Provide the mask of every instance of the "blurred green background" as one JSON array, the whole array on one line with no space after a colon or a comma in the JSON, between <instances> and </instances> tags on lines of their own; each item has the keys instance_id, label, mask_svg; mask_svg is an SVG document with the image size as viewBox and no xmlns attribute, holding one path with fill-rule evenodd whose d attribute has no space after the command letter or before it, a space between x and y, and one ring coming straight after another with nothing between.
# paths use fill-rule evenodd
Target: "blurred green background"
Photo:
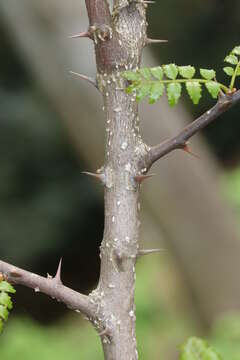
<instances>
[{"instance_id":1,"label":"blurred green background","mask_svg":"<svg viewBox=\"0 0 240 360\"><path fill-rule=\"evenodd\" d=\"M102 193L94 182L84 177L80 172L90 167L83 156L77 152L54 105L36 79L15 38L11 34L5 9L0 7L0 219L0 258L41 274L55 273L59 259L63 255L63 283L87 294L97 282L99 271L98 251L103 230L103 206ZM179 345L191 334L207 337L225 359L240 360L240 315L236 313L224 314L207 329L199 322L197 314L185 292L185 282L179 274L175 259L166 251L149 259L143 258L137 266L137 286L136 293L137 315L137 335L140 359L176 359ZM169 44L152 49L162 62L175 62L180 65L191 64L197 67L217 68L219 81L228 81L222 70L224 55L240 42L240 2L236 0L180 1L160 1L149 7L149 30L151 37L168 38ZM14 297L15 307L6 328L0 338L0 359L13 360L17 356L25 360L32 359L33 354L36 359L103 359L100 342L92 327L77 314L72 314L62 305L54 302L41 294L33 294L30 290L17 287L17 293ZM231 206L235 217L240 218L240 140L239 107L235 107L202 133L222 166L221 184L222 194ZM183 106L196 117L213 103L205 96L200 106L194 108L186 98ZM52 17L39 25L51 36ZM67 12L70 5L59 2L59 12ZM42 1L51 15L52 1ZM27 1L23 3L22 16L29 6ZM17 12L16 3L9 1L10 6ZM70 34L59 32L66 37Z\"/></svg>"}]
</instances>

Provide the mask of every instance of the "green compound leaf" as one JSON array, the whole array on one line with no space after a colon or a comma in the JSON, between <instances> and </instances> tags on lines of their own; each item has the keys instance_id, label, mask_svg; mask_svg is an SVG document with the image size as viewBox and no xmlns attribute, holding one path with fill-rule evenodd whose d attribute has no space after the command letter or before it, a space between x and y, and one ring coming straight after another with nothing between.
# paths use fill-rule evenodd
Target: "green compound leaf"
<instances>
[{"instance_id":1,"label":"green compound leaf","mask_svg":"<svg viewBox=\"0 0 240 360\"><path fill-rule=\"evenodd\" d=\"M157 67L150 68L151 73L153 76L154 77L158 80L162 80L164 72L163 71L162 67L159 66Z\"/></svg>"},{"instance_id":2,"label":"green compound leaf","mask_svg":"<svg viewBox=\"0 0 240 360\"><path fill-rule=\"evenodd\" d=\"M151 78L151 73L149 68L143 68L139 69L139 72L143 77L144 78L147 80L150 80Z\"/></svg>"},{"instance_id":3,"label":"green compound leaf","mask_svg":"<svg viewBox=\"0 0 240 360\"><path fill-rule=\"evenodd\" d=\"M223 70L228 76L232 76L234 73L234 69L231 67L224 67Z\"/></svg>"},{"instance_id":4,"label":"green compound leaf","mask_svg":"<svg viewBox=\"0 0 240 360\"><path fill-rule=\"evenodd\" d=\"M238 55L240 56L240 46L238 46L234 47L234 49L232 51L233 54Z\"/></svg>"},{"instance_id":5,"label":"green compound leaf","mask_svg":"<svg viewBox=\"0 0 240 360\"><path fill-rule=\"evenodd\" d=\"M170 79L175 80L178 74L178 67L174 64L167 64L169 65L164 65L163 67L165 75Z\"/></svg>"},{"instance_id":6,"label":"green compound leaf","mask_svg":"<svg viewBox=\"0 0 240 360\"><path fill-rule=\"evenodd\" d=\"M189 79L193 78L193 75L194 77L196 71L194 67L189 65L190 66L180 66L178 67L179 73L183 78Z\"/></svg>"},{"instance_id":7,"label":"green compound leaf","mask_svg":"<svg viewBox=\"0 0 240 360\"><path fill-rule=\"evenodd\" d=\"M164 84L158 82L154 82L151 87L149 95L149 103L152 104L156 102L163 94L164 90Z\"/></svg>"},{"instance_id":8,"label":"green compound leaf","mask_svg":"<svg viewBox=\"0 0 240 360\"><path fill-rule=\"evenodd\" d=\"M150 94L151 84L149 83L145 83L144 85L144 83L140 85L136 88L136 99L137 101L141 101L143 99L148 95Z\"/></svg>"},{"instance_id":9,"label":"green compound leaf","mask_svg":"<svg viewBox=\"0 0 240 360\"><path fill-rule=\"evenodd\" d=\"M216 72L214 70L210 69L200 69L200 73L203 78L207 80L211 80L216 76Z\"/></svg>"},{"instance_id":10,"label":"green compound leaf","mask_svg":"<svg viewBox=\"0 0 240 360\"><path fill-rule=\"evenodd\" d=\"M198 104L201 97L202 88L200 83L196 81L190 81L186 82L186 88L189 95L194 104Z\"/></svg>"},{"instance_id":11,"label":"green compound leaf","mask_svg":"<svg viewBox=\"0 0 240 360\"><path fill-rule=\"evenodd\" d=\"M11 293L15 293L16 291L9 283L5 281L1 281L0 284L0 291L8 292Z\"/></svg>"},{"instance_id":12,"label":"green compound leaf","mask_svg":"<svg viewBox=\"0 0 240 360\"><path fill-rule=\"evenodd\" d=\"M205 85L207 89L213 98L215 99L217 98L220 91L220 84L216 82L212 81L208 81L210 82L206 82Z\"/></svg>"},{"instance_id":13,"label":"green compound leaf","mask_svg":"<svg viewBox=\"0 0 240 360\"><path fill-rule=\"evenodd\" d=\"M180 360L221 360L220 356L209 346L207 342L199 338L195 337L190 337L183 345L181 349L180 358Z\"/></svg>"},{"instance_id":14,"label":"green compound leaf","mask_svg":"<svg viewBox=\"0 0 240 360\"><path fill-rule=\"evenodd\" d=\"M233 65L237 65L238 64L238 60L237 56L236 56L232 54L231 54L227 56L226 57L224 60L224 61L229 63Z\"/></svg>"},{"instance_id":15,"label":"green compound leaf","mask_svg":"<svg viewBox=\"0 0 240 360\"><path fill-rule=\"evenodd\" d=\"M179 99L181 95L181 90L182 88L180 83L173 83L175 82L168 84L167 88L167 92L168 100L170 106L173 106L177 104Z\"/></svg>"}]
</instances>

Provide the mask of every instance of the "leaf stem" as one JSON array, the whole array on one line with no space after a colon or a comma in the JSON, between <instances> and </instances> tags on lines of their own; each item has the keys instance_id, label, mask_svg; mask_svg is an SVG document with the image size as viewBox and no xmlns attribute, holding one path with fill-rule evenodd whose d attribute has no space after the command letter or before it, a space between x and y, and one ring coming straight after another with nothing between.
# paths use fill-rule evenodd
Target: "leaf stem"
<instances>
[{"instance_id":1,"label":"leaf stem","mask_svg":"<svg viewBox=\"0 0 240 360\"><path fill-rule=\"evenodd\" d=\"M234 86L236 78L240 65L240 61L239 61L236 67L233 75L231 81L230 86L230 90L232 90Z\"/></svg>"}]
</instances>

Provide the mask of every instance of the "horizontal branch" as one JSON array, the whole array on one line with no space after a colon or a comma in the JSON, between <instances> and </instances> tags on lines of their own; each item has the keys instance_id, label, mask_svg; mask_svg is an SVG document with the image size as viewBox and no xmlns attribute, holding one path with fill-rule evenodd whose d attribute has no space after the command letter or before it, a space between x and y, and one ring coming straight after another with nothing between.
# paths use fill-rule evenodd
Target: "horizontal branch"
<instances>
[{"instance_id":1,"label":"horizontal branch","mask_svg":"<svg viewBox=\"0 0 240 360\"><path fill-rule=\"evenodd\" d=\"M25 286L31 288L36 292L41 292L55 299L60 302L64 303L69 309L82 312L84 314L90 317L94 317L95 311L95 306L90 302L90 298L87 296L79 293L61 284L60 273L61 261L57 273L55 277L48 276L47 278L43 277L31 272L29 272L0 260L0 271L3 275L6 280L13 284L17 284Z\"/></svg>"},{"instance_id":2,"label":"horizontal branch","mask_svg":"<svg viewBox=\"0 0 240 360\"><path fill-rule=\"evenodd\" d=\"M216 105L187 126L177 135L171 138L166 140L159 144L153 147L151 147L147 155L146 163L148 170L152 165L152 164L167 154L176 149L185 149L187 145L187 141L194 135L202 129L212 122L229 109L234 105L240 102L240 90L234 93L221 96Z\"/></svg>"}]
</instances>

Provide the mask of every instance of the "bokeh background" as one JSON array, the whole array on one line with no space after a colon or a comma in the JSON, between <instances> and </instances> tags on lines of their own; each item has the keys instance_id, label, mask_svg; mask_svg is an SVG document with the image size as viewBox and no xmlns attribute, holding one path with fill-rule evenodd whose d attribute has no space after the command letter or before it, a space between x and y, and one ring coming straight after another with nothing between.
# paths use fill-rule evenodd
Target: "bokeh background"
<instances>
[{"instance_id":1,"label":"bokeh background","mask_svg":"<svg viewBox=\"0 0 240 360\"><path fill-rule=\"evenodd\" d=\"M83 1L43 0L39 2L28 0L1 0L0 5L0 258L43 275L55 273L59 259L63 257L63 283L86 294L95 287L99 274L99 250L103 229L103 189L91 179L85 178L80 171L97 169L102 165L104 145L104 117L100 95L88 84L69 74L70 70L94 76L95 70L93 46L89 41L68 39L70 35L86 29L88 21ZM137 266L137 331L140 359L176 359L179 345L191 334L206 337L225 359L240 359L240 225L240 140L239 105L219 119L191 141L191 148L201 159L177 152L172 153L155 166L156 177L142 188L142 220L141 241L142 247L159 247L163 249L158 255L141 259ZM173 62L177 64L216 69L220 82L229 81L222 70L224 57L235 45L239 45L240 33L240 3L236 0L181 0L158 1L149 7L149 37L168 39L168 44L152 46L144 50L144 63L150 65ZM61 304L28 289L17 287L14 310L0 340L0 357L5 360L22 359L89 359L103 359L99 338L91 327L79 314L72 313ZM176 109L170 109L164 99L154 106L144 104L140 106L143 136L149 144L154 144L177 132L186 124L215 103L205 94L199 106L193 107L186 95Z\"/></svg>"}]
</instances>

